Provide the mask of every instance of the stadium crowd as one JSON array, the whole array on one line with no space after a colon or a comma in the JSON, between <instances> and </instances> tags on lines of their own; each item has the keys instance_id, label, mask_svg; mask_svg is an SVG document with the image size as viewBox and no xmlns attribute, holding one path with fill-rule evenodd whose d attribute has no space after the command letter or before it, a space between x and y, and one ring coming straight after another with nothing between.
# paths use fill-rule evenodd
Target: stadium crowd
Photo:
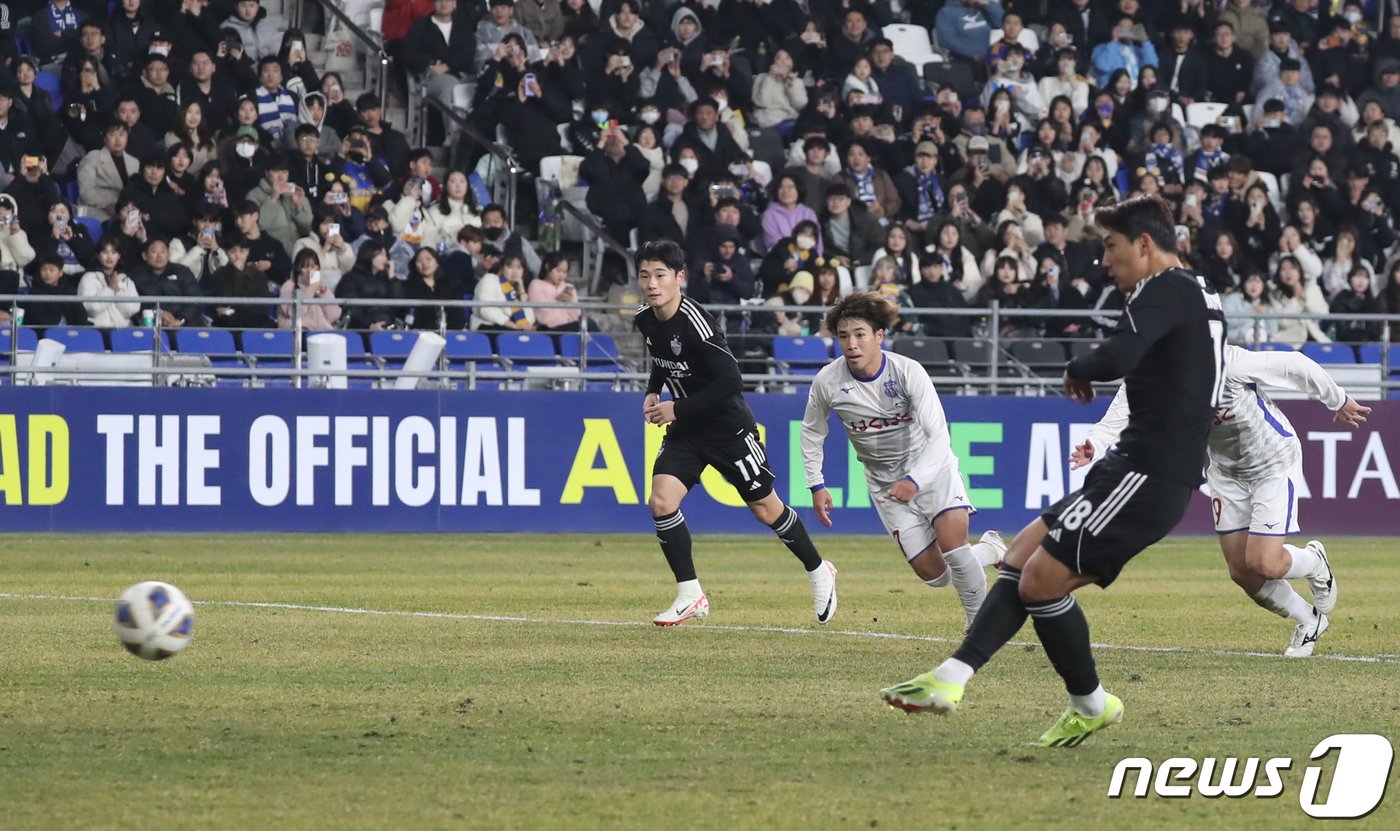
<instances>
[{"instance_id":1,"label":"stadium crowd","mask_svg":"<svg viewBox=\"0 0 1400 831\"><path fill-rule=\"evenodd\" d=\"M786 334L819 333L821 318L782 314L777 305L829 304L855 287L877 288L902 306L898 332L965 338L985 323L940 310L971 307L1084 310L1084 317L1003 318L1003 336L1094 337L1103 330L1091 310L1119 302L1098 262L1093 210L1136 193L1160 194L1176 206L1179 254L1225 294L1233 341L1366 341L1378 338L1379 324L1287 320L1286 314L1400 312L1394 212L1400 205L1400 16L1376 32L1374 3L1355 0L1031 0L601 0L386 0L382 28L390 52L415 89L460 108L484 136L502 135L531 175L546 157L575 154L588 208L618 240L678 239L689 255L689 293L705 303L768 303L769 310L727 324ZM291 295L368 299L573 301L567 261L519 234L550 220L527 186L519 228L471 185L487 151L453 130L465 166L435 176L433 155L384 120L383 102L370 92L350 101L340 74L313 66L302 31L269 27L259 0L23 0L7 3L7 19L29 23L0 29L0 292L74 296L74 303L24 305L25 325L140 323L159 297L162 326L292 327ZM301 307L303 327L573 330L586 323L577 312L509 306L471 311L333 305ZM266 297L277 310L207 305L207 296ZM92 296L130 296L128 304L83 304Z\"/></svg>"}]
</instances>

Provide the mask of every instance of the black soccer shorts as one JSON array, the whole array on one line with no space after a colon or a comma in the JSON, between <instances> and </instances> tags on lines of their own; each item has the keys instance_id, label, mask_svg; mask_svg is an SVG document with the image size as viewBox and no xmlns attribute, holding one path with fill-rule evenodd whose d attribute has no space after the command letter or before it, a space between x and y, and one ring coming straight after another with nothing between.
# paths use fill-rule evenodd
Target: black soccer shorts
<instances>
[{"instance_id":1,"label":"black soccer shorts","mask_svg":"<svg viewBox=\"0 0 1400 831\"><path fill-rule=\"evenodd\" d=\"M654 464L653 475L667 474L679 479L689 490L697 484L704 469L708 466L714 467L738 492L744 502L749 503L760 501L773 491L775 476L768 464L765 451L756 429L744 428L729 438L698 438L687 435L675 436L668 431Z\"/></svg>"},{"instance_id":2,"label":"black soccer shorts","mask_svg":"<svg viewBox=\"0 0 1400 831\"><path fill-rule=\"evenodd\" d=\"M1050 530L1040 545L1076 573L1093 576L1099 585L1105 587L1112 583L1129 560L1170 533L1183 517L1194 487L1131 470L1123 456L1111 452L1090 470L1082 487L1043 511L1041 515Z\"/></svg>"}]
</instances>

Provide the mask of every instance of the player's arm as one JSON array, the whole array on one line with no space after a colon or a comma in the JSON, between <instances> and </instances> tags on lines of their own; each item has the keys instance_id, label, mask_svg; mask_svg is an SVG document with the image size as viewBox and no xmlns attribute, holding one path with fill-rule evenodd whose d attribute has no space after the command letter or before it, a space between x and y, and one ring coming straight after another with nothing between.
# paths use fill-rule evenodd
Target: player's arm
<instances>
[{"instance_id":1,"label":"player's arm","mask_svg":"<svg viewBox=\"0 0 1400 831\"><path fill-rule=\"evenodd\" d=\"M1107 449L1115 444L1128 422L1130 413L1127 399L1126 386L1120 386L1108 409L1100 420L1092 426L1081 443L1074 448L1069 458L1071 471L1087 465L1103 454Z\"/></svg>"},{"instance_id":2,"label":"player's arm","mask_svg":"<svg viewBox=\"0 0 1400 831\"><path fill-rule=\"evenodd\" d=\"M1227 350L1226 379L1247 383L1252 382L1299 392L1321 402L1336 414L1336 419L1356 427L1365 422L1365 416L1370 410L1349 397L1343 388L1317 363L1300 352L1254 352L1231 346Z\"/></svg>"},{"instance_id":3,"label":"player's arm","mask_svg":"<svg viewBox=\"0 0 1400 831\"><path fill-rule=\"evenodd\" d=\"M830 513L834 506L833 500L824 483L823 465L824 461L824 444L829 432L828 422L830 410L830 404L820 381L818 377L812 384L803 419L800 440L800 444L803 454L807 486L811 489L814 508L823 526L832 527Z\"/></svg>"},{"instance_id":4,"label":"player's arm","mask_svg":"<svg viewBox=\"0 0 1400 831\"><path fill-rule=\"evenodd\" d=\"M901 382L910 398L911 412L914 417L916 428L922 430L932 442L941 430L940 424L947 424L940 399L928 375L920 366L916 371L901 372ZM932 479L944 460L925 454L924 458L917 460L914 467L906 472L904 480L913 484L915 490L911 494L931 484ZM891 495L898 499L892 487Z\"/></svg>"},{"instance_id":5,"label":"player's arm","mask_svg":"<svg viewBox=\"0 0 1400 831\"><path fill-rule=\"evenodd\" d=\"M1185 291L1199 295L1199 290L1183 281L1154 278L1126 305L1114 331L1095 349L1070 361L1066 368L1066 378L1082 382L1110 381L1125 377L1134 369L1151 346L1174 329L1182 320L1186 311L1201 301L1196 297L1187 297Z\"/></svg>"}]
</instances>

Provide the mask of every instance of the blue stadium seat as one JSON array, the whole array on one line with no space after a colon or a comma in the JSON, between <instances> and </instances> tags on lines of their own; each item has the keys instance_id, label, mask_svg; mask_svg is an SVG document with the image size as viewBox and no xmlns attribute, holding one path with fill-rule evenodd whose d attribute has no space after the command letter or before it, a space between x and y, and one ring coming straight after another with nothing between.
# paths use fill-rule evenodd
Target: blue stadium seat
<instances>
[{"instance_id":1,"label":"blue stadium seat","mask_svg":"<svg viewBox=\"0 0 1400 831\"><path fill-rule=\"evenodd\" d=\"M403 364L415 345L419 335L418 331L376 331L370 333L370 351L388 364L391 363L396 366Z\"/></svg>"},{"instance_id":2,"label":"blue stadium seat","mask_svg":"<svg viewBox=\"0 0 1400 831\"><path fill-rule=\"evenodd\" d=\"M445 348L449 369L456 372L463 372L473 368L479 371L495 371L503 369L493 352L489 337L485 333L472 331L460 331L448 333ZM500 381L475 381L475 389L499 389Z\"/></svg>"},{"instance_id":3,"label":"blue stadium seat","mask_svg":"<svg viewBox=\"0 0 1400 831\"><path fill-rule=\"evenodd\" d=\"M590 333L587 350L587 367L589 372L624 372L625 368L622 363L614 336L604 333ZM583 356L582 338L580 334L572 333L560 334L560 354L565 360L578 363Z\"/></svg>"},{"instance_id":4,"label":"blue stadium seat","mask_svg":"<svg viewBox=\"0 0 1400 831\"><path fill-rule=\"evenodd\" d=\"M1320 364L1352 364L1356 362L1356 355L1351 345L1338 344L1306 343L1302 348L1301 353Z\"/></svg>"},{"instance_id":5,"label":"blue stadium seat","mask_svg":"<svg viewBox=\"0 0 1400 831\"><path fill-rule=\"evenodd\" d=\"M63 343L67 352L103 352L107 351L101 330L93 328L53 327L47 330L46 337Z\"/></svg>"},{"instance_id":6,"label":"blue stadium seat","mask_svg":"<svg viewBox=\"0 0 1400 831\"><path fill-rule=\"evenodd\" d=\"M551 336L544 334L524 332L510 332L497 335L497 354L511 366L556 366L559 362L555 342Z\"/></svg>"},{"instance_id":7,"label":"blue stadium seat","mask_svg":"<svg viewBox=\"0 0 1400 831\"><path fill-rule=\"evenodd\" d=\"M76 217L72 220L86 229L90 238L95 245L100 241L103 235L103 230L102 223L97 219L90 217Z\"/></svg>"},{"instance_id":8,"label":"blue stadium seat","mask_svg":"<svg viewBox=\"0 0 1400 831\"><path fill-rule=\"evenodd\" d=\"M1294 347L1288 344L1267 342L1265 343L1259 343L1255 348L1256 351L1296 351Z\"/></svg>"},{"instance_id":9,"label":"blue stadium seat","mask_svg":"<svg viewBox=\"0 0 1400 831\"><path fill-rule=\"evenodd\" d=\"M219 367L240 367L245 364L238 358L238 351L232 331L224 329L182 329L177 332L175 338L176 349L185 354L209 356L212 366ZM241 377L238 382L243 383Z\"/></svg>"},{"instance_id":10,"label":"blue stadium seat","mask_svg":"<svg viewBox=\"0 0 1400 831\"><path fill-rule=\"evenodd\" d=\"M36 73L34 87L47 91L52 98L53 110L56 114L61 108L63 101L59 76L53 72L41 71Z\"/></svg>"},{"instance_id":11,"label":"blue stadium seat","mask_svg":"<svg viewBox=\"0 0 1400 831\"><path fill-rule=\"evenodd\" d=\"M1380 364L1382 360L1382 349L1380 344L1365 344L1358 347L1359 362L1366 364ZM1400 345L1391 345L1389 352L1389 364L1393 372L1400 369Z\"/></svg>"},{"instance_id":12,"label":"blue stadium seat","mask_svg":"<svg viewBox=\"0 0 1400 831\"><path fill-rule=\"evenodd\" d=\"M38 337L35 329L23 327L18 329L18 336L12 340L13 331L9 323L0 324L0 354L7 359L13 347L22 350L32 350L37 347Z\"/></svg>"},{"instance_id":13,"label":"blue stadium seat","mask_svg":"<svg viewBox=\"0 0 1400 831\"><path fill-rule=\"evenodd\" d=\"M111 351L115 353L127 353L148 352L152 350L154 329L142 327L130 327L110 330ZM160 349L162 353L169 351L169 344L168 333L162 329L160 340Z\"/></svg>"},{"instance_id":14,"label":"blue stadium seat","mask_svg":"<svg viewBox=\"0 0 1400 831\"><path fill-rule=\"evenodd\" d=\"M779 336L773 340L773 359L784 374L803 375L814 375L831 360L830 347L825 339L817 337L797 337Z\"/></svg>"},{"instance_id":15,"label":"blue stadium seat","mask_svg":"<svg viewBox=\"0 0 1400 831\"><path fill-rule=\"evenodd\" d=\"M279 369L292 369L292 363L294 339L292 331L279 329L243 330L241 335L242 353L246 359L253 361L256 368ZM262 383L270 387L291 387L291 379L286 376L259 376Z\"/></svg>"}]
</instances>

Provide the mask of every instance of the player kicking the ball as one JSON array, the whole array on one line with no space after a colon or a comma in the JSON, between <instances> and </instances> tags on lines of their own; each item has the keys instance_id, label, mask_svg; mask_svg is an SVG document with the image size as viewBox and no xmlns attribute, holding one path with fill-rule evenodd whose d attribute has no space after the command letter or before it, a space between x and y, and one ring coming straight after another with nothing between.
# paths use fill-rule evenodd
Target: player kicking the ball
<instances>
[{"instance_id":1,"label":"player kicking the ball","mask_svg":"<svg viewBox=\"0 0 1400 831\"><path fill-rule=\"evenodd\" d=\"M929 376L920 363L881 348L896 311L889 301L869 291L843 297L826 315L826 330L835 333L843 355L819 371L813 381L804 417L801 438L807 480L819 520L830 528L833 499L824 484L823 453L830 412L835 409L861 462L881 520L915 573L931 588L951 584L957 589L970 627L986 595L986 566L995 565L1007 548L994 530L986 533L976 545L968 545L969 514L975 510L967 498L956 455L952 453L945 414Z\"/></svg>"},{"instance_id":2,"label":"player kicking the ball","mask_svg":"<svg viewBox=\"0 0 1400 831\"><path fill-rule=\"evenodd\" d=\"M1225 327L1220 298L1204 278L1184 270L1175 253L1174 219L1167 203L1155 197L1136 197L1098 211L1095 219L1103 232L1105 265L1119 290L1127 293L1123 313L1113 331L1095 351L1069 361L1063 381L1068 397L1085 403L1093 399L1092 382L1124 378L1131 415L1117 447L1089 472L1083 487L1048 508L1015 538L983 606L958 650L934 670L880 691L887 704L911 712L955 712L973 675L1020 630L1029 615L1048 658L1064 681L1071 702L1059 720L1038 739L1044 747L1070 747L1123 718L1123 703L1099 685L1088 624L1072 593L1091 582L1108 587L1131 558L1167 535L1183 516L1192 492L1199 486L1207 438L1224 379Z\"/></svg>"},{"instance_id":3,"label":"player kicking the ball","mask_svg":"<svg viewBox=\"0 0 1400 831\"><path fill-rule=\"evenodd\" d=\"M817 622L827 624L837 610L836 568L819 555L798 515L778 497L754 417L743 398L740 368L715 320L693 300L682 296L685 255L678 243L663 239L643 245L636 257L640 286L646 305L635 316L635 325L644 337L652 366L642 415L651 423L670 426L654 464L650 505L659 542L677 582L676 600L652 621L666 627L708 615L709 603L697 578L691 552L691 536L679 506L707 466L714 466L737 491L757 519L770 527L803 565L810 583ZM663 384L670 390L671 400L659 399Z\"/></svg>"},{"instance_id":4,"label":"player kicking the ball","mask_svg":"<svg viewBox=\"0 0 1400 831\"><path fill-rule=\"evenodd\" d=\"M1301 460L1301 445L1290 422L1258 385L1296 390L1324 403L1335 414L1333 418L1354 428L1365 422L1370 409L1356 402L1315 362L1299 352L1253 352L1227 345L1224 389L1209 435L1207 477L1215 526L1232 580L1259 606L1296 623L1292 639L1284 654L1289 657L1308 657L1329 626L1328 616L1336 606L1337 588L1323 543L1313 539L1303 549L1285 543L1286 536L1299 530L1294 474ZM1072 470L1087 465L1103 449L1113 445L1129 420L1129 402L1122 387L1103 417L1070 456ZM1313 601L1308 604L1286 580L1307 578Z\"/></svg>"}]
</instances>

